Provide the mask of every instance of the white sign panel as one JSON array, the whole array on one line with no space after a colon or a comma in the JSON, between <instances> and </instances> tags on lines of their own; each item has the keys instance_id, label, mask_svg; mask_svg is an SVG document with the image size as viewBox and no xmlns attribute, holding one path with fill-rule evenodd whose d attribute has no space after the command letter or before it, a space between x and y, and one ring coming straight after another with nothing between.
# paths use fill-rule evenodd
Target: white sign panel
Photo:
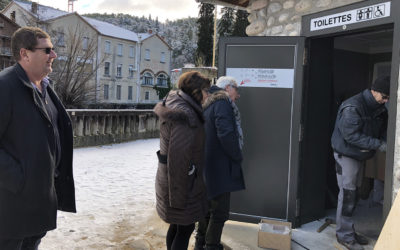
<instances>
[{"instance_id":1,"label":"white sign panel","mask_svg":"<svg viewBox=\"0 0 400 250\"><path fill-rule=\"evenodd\" d=\"M340 13L330 15L313 19L311 19L310 27L310 31L322 30L324 29L351 24L363 22L388 17L390 16L391 8L391 2L387 2L383 3L369 6Z\"/></svg>"},{"instance_id":2,"label":"white sign panel","mask_svg":"<svg viewBox=\"0 0 400 250\"><path fill-rule=\"evenodd\" d=\"M294 69L274 69L252 68L226 68L226 75L229 76L234 77L238 83L240 87L253 87L276 88L293 88L294 82Z\"/></svg>"}]
</instances>

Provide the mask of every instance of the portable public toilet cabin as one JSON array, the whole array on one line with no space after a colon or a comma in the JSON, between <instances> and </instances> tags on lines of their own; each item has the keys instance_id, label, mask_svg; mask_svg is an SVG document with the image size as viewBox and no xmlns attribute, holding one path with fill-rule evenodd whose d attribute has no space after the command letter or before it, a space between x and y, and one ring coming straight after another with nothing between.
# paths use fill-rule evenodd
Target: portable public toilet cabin
<instances>
[{"instance_id":1,"label":"portable public toilet cabin","mask_svg":"<svg viewBox=\"0 0 400 250\"><path fill-rule=\"evenodd\" d=\"M231 219L250 222L259 222L261 218L274 218L292 222L295 227L325 216L326 210L334 205L336 181L335 166L330 140L334 125L337 110L341 102L369 87L374 79L381 75L391 75L391 93L388 108L389 117L387 133L387 148L384 181L384 202L381 219L385 218L389 212L395 192L394 187L399 181L394 176L397 105L397 94L399 77L400 25L400 1L369 0L361 1L332 9L328 9L301 16L301 36L262 36L221 38L219 42L218 76L227 75L235 77L240 85L240 99L237 104L241 113L245 144L243 149L244 159L242 167L245 175L246 190L232 193L231 204ZM206 0L202 2L223 2L231 4L240 4L234 0L219 1ZM267 29L259 35L269 34L272 29Z\"/></svg>"}]
</instances>

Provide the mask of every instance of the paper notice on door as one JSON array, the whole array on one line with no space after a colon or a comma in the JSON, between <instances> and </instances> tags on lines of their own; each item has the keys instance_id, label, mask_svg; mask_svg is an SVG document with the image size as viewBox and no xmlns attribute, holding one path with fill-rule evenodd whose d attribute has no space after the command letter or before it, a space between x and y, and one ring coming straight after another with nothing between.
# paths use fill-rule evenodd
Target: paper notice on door
<instances>
[{"instance_id":1,"label":"paper notice on door","mask_svg":"<svg viewBox=\"0 0 400 250\"><path fill-rule=\"evenodd\" d=\"M234 77L238 83L240 87L253 87L276 88L293 88L294 84L294 69L280 69L246 68L226 68L226 75L229 76Z\"/></svg>"}]
</instances>

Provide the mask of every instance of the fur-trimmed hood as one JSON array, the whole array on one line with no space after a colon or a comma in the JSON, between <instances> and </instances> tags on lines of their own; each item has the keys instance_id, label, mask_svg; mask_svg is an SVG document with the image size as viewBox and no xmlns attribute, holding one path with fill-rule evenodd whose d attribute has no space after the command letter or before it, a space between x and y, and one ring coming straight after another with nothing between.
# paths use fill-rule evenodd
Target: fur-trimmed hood
<instances>
[{"instance_id":1,"label":"fur-trimmed hood","mask_svg":"<svg viewBox=\"0 0 400 250\"><path fill-rule=\"evenodd\" d=\"M197 121L195 120L200 119L201 123L204 123L204 118L202 114L202 110L200 105L195 102L192 98L182 91L171 91L168 95L164 101L157 104L154 109L155 114L162 120L170 121L175 122L187 122L192 127L196 126Z\"/></svg>"},{"instance_id":2,"label":"fur-trimmed hood","mask_svg":"<svg viewBox=\"0 0 400 250\"><path fill-rule=\"evenodd\" d=\"M227 92L221 89L222 90L219 90L210 94L206 100L203 105L203 109L205 110L206 109L211 105L217 101L221 100L225 100L229 102L229 96Z\"/></svg>"}]
</instances>

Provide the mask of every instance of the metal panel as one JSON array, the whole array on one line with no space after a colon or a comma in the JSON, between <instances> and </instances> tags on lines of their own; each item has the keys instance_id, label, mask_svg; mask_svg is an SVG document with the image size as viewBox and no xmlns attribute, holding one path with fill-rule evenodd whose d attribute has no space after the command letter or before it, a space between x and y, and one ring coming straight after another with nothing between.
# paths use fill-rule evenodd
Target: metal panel
<instances>
[{"instance_id":1,"label":"metal panel","mask_svg":"<svg viewBox=\"0 0 400 250\"><path fill-rule=\"evenodd\" d=\"M231 201L231 218L246 221L253 221L263 217L271 217L286 220L293 220L296 213L298 158L302 70L302 61L304 45L304 38L298 37L249 37L245 38L226 38L221 40L219 50L219 75L224 75L227 69L237 68L268 69L295 69L293 80L293 87L240 87L241 98L238 102L238 106L241 112L245 144L243 152L244 160L242 165L246 183L246 190L233 193Z\"/></svg>"}]
</instances>

